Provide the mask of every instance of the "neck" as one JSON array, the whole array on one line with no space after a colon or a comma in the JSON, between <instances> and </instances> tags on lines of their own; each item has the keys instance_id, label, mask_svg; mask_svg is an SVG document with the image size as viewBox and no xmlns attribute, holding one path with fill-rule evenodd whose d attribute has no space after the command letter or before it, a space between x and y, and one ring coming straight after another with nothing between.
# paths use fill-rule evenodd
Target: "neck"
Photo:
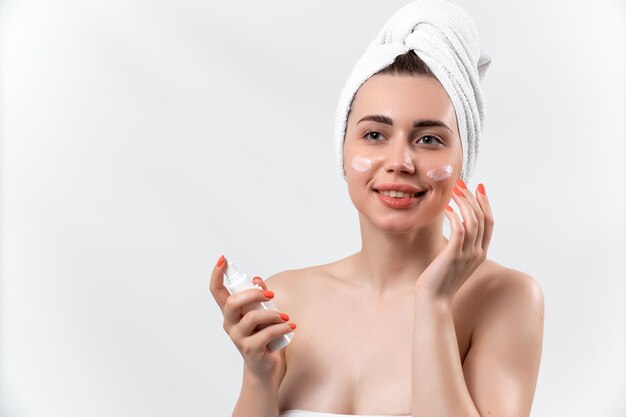
<instances>
[{"instance_id":1,"label":"neck","mask_svg":"<svg viewBox=\"0 0 626 417\"><path fill-rule=\"evenodd\" d=\"M361 285L368 291L378 296L400 292L404 293L413 288L417 279L443 249L448 241L442 233L443 216L439 216L435 221L405 233L393 233L373 225L370 220L360 214L359 219L361 231L362 250L354 255L354 268Z\"/></svg>"}]
</instances>

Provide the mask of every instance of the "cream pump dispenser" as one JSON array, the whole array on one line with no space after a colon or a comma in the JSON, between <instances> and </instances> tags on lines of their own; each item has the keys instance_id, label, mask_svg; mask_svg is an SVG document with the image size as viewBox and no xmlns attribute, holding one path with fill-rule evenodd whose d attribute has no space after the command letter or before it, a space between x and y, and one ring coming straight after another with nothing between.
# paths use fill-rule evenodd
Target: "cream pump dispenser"
<instances>
[{"instance_id":1,"label":"cream pump dispenser","mask_svg":"<svg viewBox=\"0 0 626 417\"><path fill-rule=\"evenodd\" d=\"M232 294L248 289L256 288L262 290L264 289L258 284L254 284L247 274L240 272L236 267L235 263L229 260L224 276L224 285L231 295ZM270 341L267 345L270 351L276 351L286 346L293 338L293 333L287 333ZM244 316L249 311L255 309L261 309L279 311L272 301L265 301L252 304L252 308L246 307L243 312ZM257 327L261 330L271 324L267 324Z\"/></svg>"}]
</instances>

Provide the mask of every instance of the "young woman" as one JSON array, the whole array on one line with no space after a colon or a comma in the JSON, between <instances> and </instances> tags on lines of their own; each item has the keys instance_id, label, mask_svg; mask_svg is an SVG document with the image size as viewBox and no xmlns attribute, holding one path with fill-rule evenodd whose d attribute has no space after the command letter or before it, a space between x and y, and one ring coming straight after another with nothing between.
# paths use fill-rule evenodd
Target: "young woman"
<instances>
[{"instance_id":1,"label":"young woman","mask_svg":"<svg viewBox=\"0 0 626 417\"><path fill-rule=\"evenodd\" d=\"M446 90L422 60L412 50L396 57L393 63L367 79L358 90L350 106L343 147L343 166L349 194L359 213L362 250L337 262L278 273L265 280L255 279L265 290L252 289L229 295L222 282L228 261L222 255L213 271L209 288L224 315L224 328L244 358L243 386L233 417L405 416L516 417L529 416L537 380L542 350L544 302L541 288L533 277L486 258L495 220L483 184L471 191L460 177L464 162L457 113ZM293 340L283 349L272 353L266 346L272 339L293 331ZM280 312L255 310L241 314L250 304L270 299L279 307ZM442 235L443 215L451 224L450 239ZM451 198L461 210L457 215L448 204Z\"/></svg>"}]
</instances>

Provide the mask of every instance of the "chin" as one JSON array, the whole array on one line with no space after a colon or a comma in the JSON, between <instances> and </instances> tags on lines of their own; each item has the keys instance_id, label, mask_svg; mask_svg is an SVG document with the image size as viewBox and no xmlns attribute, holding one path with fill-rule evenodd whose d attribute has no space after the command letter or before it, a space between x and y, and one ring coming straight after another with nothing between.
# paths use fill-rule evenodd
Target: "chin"
<instances>
[{"instance_id":1,"label":"chin","mask_svg":"<svg viewBox=\"0 0 626 417\"><path fill-rule=\"evenodd\" d=\"M381 218L381 216L371 216L365 215L366 218L377 228L393 234L403 234L408 233L424 225L423 220L403 214L393 214L395 215L390 215L385 218Z\"/></svg>"}]
</instances>

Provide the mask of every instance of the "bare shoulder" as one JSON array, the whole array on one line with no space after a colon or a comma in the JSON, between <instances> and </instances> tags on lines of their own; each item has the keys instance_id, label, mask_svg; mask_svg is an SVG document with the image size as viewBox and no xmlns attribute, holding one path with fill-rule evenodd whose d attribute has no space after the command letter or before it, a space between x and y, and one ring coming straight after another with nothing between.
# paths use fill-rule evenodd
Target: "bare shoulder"
<instances>
[{"instance_id":1,"label":"bare shoulder","mask_svg":"<svg viewBox=\"0 0 626 417\"><path fill-rule=\"evenodd\" d=\"M293 297L293 292L297 291L298 281L300 279L301 275L300 269L291 269L278 272L264 279L268 289L274 292L276 299L286 300Z\"/></svg>"},{"instance_id":2,"label":"bare shoulder","mask_svg":"<svg viewBox=\"0 0 626 417\"><path fill-rule=\"evenodd\" d=\"M526 297L537 298L543 298L543 292L539 283L534 277L527 273L511 268L506 267L489 259L485 275L485 284L494 290L507 293L516 293Z\"/></svg>"},{"instance_id":3,"label":"bare shoulder","mask_svg":"<svg viewBox=\"0 0 626 417\"><path fill-rule=\"evenodd\" d=\"M525 272L503 266L491 260L486 260L481 276L477 281L476 288L482 305L481 312L482 318L495 317L501 314L510 314L526 312L531 310L543 316L544 304L544 296L541 286L535 277Z\"/></svg>"},{"instance_id":4,"label":"bare shoulder","mask_svg":"<svg viewBox=\"0 0 626 417\"><path fill-rule=\"evenodd\" d=\"M304 285L307 277L311 277L313 275L323 273L323 266L319 265L320 266L313 266L295 269L284 270L274 274L265 279L268 286L273 286L272 290L289 292L290 291L296 291Z\"/></svg>"},{"instance_id":5,"label":"bare shoulder","mask_svg":"<svg viewBox=\"0 0 626 417\"><path fill-rule=\"evenodd\" d=\"M293 311L311 297L305 297L319 290L329 276L329 268L330 264L319 265L295 269L285 270L272 275L265 280L268 289L274 292L274 303L279 307Z\"/></svg>"}]
</instances>

